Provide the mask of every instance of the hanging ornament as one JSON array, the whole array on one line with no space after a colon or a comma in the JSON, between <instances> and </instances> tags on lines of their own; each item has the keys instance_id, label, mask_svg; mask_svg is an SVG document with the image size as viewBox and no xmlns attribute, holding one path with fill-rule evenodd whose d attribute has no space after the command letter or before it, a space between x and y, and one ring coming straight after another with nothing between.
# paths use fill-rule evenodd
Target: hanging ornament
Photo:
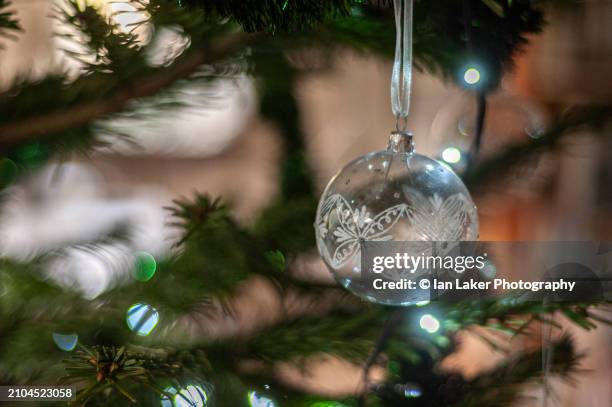
<instances>
[{"instance_id":1,"label":"hanging ornament","mask_svg":"<svg viewBox=\"0 0 612 407\"><path fill-rule=\"evenodd\" d=\"M325 189L319 202L315 223L317 245L320 255L339 283L352 292L369 301L392 305L410 305L415 303L414 294L409 289L391 296L361 281L360 243L364 241L446 241L475 240L478 236L478 221L476 208L465 185L450 168L434 160L414 152L411 134L405 130L409 108L412 49L412 0L395 0L395 18L397 30L397 41L391 88L392 109L397 119L396 130L391 133L387 149L367 154L352 161L335 175ZM416 274L407 274L401 278L415 279Z\"/></svg>"}]
</instances>

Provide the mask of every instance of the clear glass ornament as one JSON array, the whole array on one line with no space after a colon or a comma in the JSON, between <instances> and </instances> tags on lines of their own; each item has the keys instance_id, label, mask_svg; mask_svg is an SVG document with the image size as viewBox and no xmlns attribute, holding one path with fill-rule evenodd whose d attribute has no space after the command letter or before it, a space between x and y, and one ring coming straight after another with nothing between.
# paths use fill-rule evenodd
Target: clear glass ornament
<instances>
[{"instance_id":1,"label":"clear glass ornament","mask_svg":"<svg viewBox=\"0 0 612 407\"><path fill-rule=\"evenodd\" d=\"M476 208L467 189L459 177L446 165L414 152L412 137L409 133L397 131L392 133L386 150L369 153L351 162L335 175L324 190L318 206L315 224L316 239L319 252L327 266L341 285L362 298L374 302L391 305L410 305L415 303L414 293L409 290L399 290L394 295L374 289L369 285L361 282L361 269L360 242L365 241L451 241L476 240L478 236L478 221ZM396 277L412 279L417 278L417 273Z\"/></svg>"}]
</instances>

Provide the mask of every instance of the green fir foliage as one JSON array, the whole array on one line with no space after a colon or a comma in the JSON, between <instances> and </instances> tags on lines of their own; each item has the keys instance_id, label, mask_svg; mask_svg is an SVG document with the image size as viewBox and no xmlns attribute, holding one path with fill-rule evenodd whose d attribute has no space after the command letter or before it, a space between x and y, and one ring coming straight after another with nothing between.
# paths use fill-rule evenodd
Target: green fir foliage
<instances>
[{"instance_id":1,"label":"green fir foliage","mask_svg":"<svg viewBox=\"0 0 612 407\"><path fill-rule=\"evenodd\" d=\"M326 54L342 46L390 57L395 39L390 1L304 0L277 1L157 0L131 2L148 16L140 25L150 24L152 38L164 27L171 27L189 38L189 46L162 67L152 64L147 56L154 42L142 43L93 8L73 0L55 14L76 30L69 38L80 45L82 52L70 55L83 63L79 76L57 73L35 80L21 77L0 95L0 172L0 189L49 160L76 151L87 152L105 142L98 135L109 117L137 115L142 102L164 107L176 89L198 81L208 82L248 69L260 82L261 114L278 128L285 148L278 195L250 226L239 225L221 200L198 193L175 201L168 210L181 234L172 257L157 260L157 270L144 281L119 284L93 300L84 299L73 290L59 288L46 277L46 265L63 254L60 249L23 263L0 258L0 384L73 383L80 389L75 405L157 405L174 390L197 382L207 390L214 406L246 406L249 391L268 394L282 406L338 407L363 405L378 406L407 405L402 391L409 382L418 382L424 394L409 405L490 405L515 401L518 386L539 380L541 353L528 351L471 380L437 371L438 362L455 350L454 332L486 327L482 339L501 351L505 340L517 335L530 335L533 322L556 325L553 315L561 314L585 330L610 320L593 310L598 304L483 301L436 305L442 331L431 335L417 328L413 320L434 305L397 311L360 302L335 286L302 281L288 272L296 256L314 248L313 222L317 200L312 173L306 158L298 105L293 89L302 69L291 63L286 53L316 47ZM479 61L492 72L488 86L493 88L526 41L526 35L540 31L544 17L531 1L416 1L414 54L418 66L452 79L467 60ZM362 399L333 400L308 394L284 385L272 371L277 361L305 366L308 359L332 354L369 369L374 363L388 369L388 379ZM208 322L235 316L233 297L255 276L271 283L281 299L302 297L314 304L301 316L291 315L251 334L212 339L187 334L177 321L187 321L208 333ZM471 169L465 180L475 188L519 158L556 146L560 136L577 127L599 125L606 109L588 109L579 115L563 116L549 134L509 149ZM147 336L136 336L126 324L126 311L136 303L151 304L160 315L158 326ZM567 377L575 372L579 357L569 336L554 342L552 372ZM8 1L0 0L0 36L12 35L20 29ZM78 348L67 355L52 342L53 333L78 333ZM99 241L75 249L101 251ZM120 233L106 237L111 240L123 239ZM245 361L258 369L244 369ZM324 311L314 305L328 304ZM391 330L388 321L398 321Z\"/></svg>"}]
</instances>

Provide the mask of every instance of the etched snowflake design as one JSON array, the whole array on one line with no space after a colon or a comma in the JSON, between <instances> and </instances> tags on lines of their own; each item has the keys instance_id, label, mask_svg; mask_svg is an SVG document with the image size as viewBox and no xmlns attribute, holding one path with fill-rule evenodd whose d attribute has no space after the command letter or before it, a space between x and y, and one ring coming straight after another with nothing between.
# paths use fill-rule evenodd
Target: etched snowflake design
<instances>
[{"instance_id":1,"label":"etched snowflake design","mask_svg":"<svg viewBox=\"0 0 612 407\"><path fill-rule=\"evenodd\" d=\"M407 204L400 204L392 206L372 217L365 205L358 209L353 209L343 196L335 194L327 198L316 222L317 231L321 239L325 238L330 231L327 228L330 223L330 217L335 215L334 223L336 227L331 231L336 246L333 254L326 253L328 262L335 268L339 268L360 253L360 241L382 241L393 240L389 232L392 228L406 212Z\"/></svg>"},{"instance_id":2,"label":"etched snowflake design","mask_svg":"<svg viewBox=\"0 0 612 407\"><path fill-rule=\"evenodd\" d=\"M459 193L450 196L444 199L437 194L427 197L418 191L409 188L405 193L410 202L409 220L413 229L414 240L433 241L458 241L463 240L466 233L466 228L477 223L477 215L475 206L467 196Z\"/></svg>"},{"instance_id":3,"label":"etched snowflake design","mask_svg":"<svg viewBox=\"0 0 612 407\"><path fill-rule=\"evenodd\" d=\"M427 198L415 189L405 191L409 204L396 204L372 216L364 205L355 209L339 194L330 195L323 203L315 223L319 242L326 260L334 268L340 268L360 254L360 242L365 241L386 241L394 239L391 230L404 216L410 223L411 231L414 240L433 241L460 241L471 223L476 222L476 210L469 198L462 194L455 194L443 200L437 193ZM325 240L330 232L333 237L333 254L328 249Z\"/></svg>"}]
</instances>

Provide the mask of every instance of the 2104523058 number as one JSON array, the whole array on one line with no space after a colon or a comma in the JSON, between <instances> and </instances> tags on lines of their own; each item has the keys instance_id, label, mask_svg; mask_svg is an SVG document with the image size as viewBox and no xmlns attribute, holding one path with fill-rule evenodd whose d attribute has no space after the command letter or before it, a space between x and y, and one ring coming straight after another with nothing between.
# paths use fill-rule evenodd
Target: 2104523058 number
<instances>
[{"instance_id":1,"label":"2104523058 number","mask_svg":"<svg viewBox=\"0 0 612 407\"><path fill-rule=\"evenodd\" d=\"M76 390L72 387L44 386L0 386L0 401L67 401L74 400L76 395Z\"/></svg>"}]
</instances>

